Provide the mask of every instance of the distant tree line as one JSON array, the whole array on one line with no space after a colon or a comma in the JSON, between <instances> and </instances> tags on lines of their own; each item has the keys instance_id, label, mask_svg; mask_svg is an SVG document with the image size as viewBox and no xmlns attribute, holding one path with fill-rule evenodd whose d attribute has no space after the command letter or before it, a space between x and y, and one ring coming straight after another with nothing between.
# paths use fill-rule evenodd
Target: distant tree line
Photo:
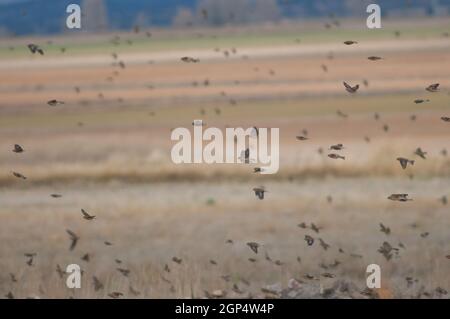
<instances>
[{"instance_id":1,"label":"distant tree line","mask_svg":"<svg viewBox=\"0 0 450 319\"><path fill-rule=\"evenodd\" d=\"M365 15L365 9L367 5L373 2L381 5L384 16L424 16L449 15L450 0L150 0L33 0L27 1L8 2L8 4L0 4L0 35L49 34L65 32L65 9L67 5L73 3L80 4L83 10L82 29L86 31L123 30L131 30L135 25L167 27L172 26L184 27L189 25L198 26L215 26L248 24L279 21L283 19L292 19L333 16L340 17Z\"/></svg>"}]
</instances>

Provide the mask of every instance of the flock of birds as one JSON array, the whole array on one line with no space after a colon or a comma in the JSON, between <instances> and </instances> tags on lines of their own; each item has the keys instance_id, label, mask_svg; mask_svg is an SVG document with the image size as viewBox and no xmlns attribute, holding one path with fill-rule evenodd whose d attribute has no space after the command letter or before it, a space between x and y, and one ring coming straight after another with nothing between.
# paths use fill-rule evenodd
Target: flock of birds
<instances>
[{"instance_id":1,"label":"flock of birds","mask_svg":"<svg viewBox=\"0 0 450 319\"><path fill-rule=\"evenodd\" d=\"M406 249L402 242L396 247L385 241L377 251L388 260L398 254L401 248ZM346 160L345 156L339 153L346 148L341 142L330 146L327 156L333 160ZM321 238L306 234L304 238L307 246L312 246L317 242L324 251L328 250L331 246ZM70 229L66 229L69 242L68 250L74 251L80 240L80 236ZM325 271L321 276L327 278L332 278L336 277L331 271L340 265L341 261L335 260L334 264L320 265ZM390 194L386 199L403 202L412 201L407 193ZM301 223L296 226L302 229L308 229L316 234L320 234L321 228L314 224ZM121 266L123 260L115 259L118 272L125 277L129 278L131 270ZM92 284L96 292L105 289L104 283L97 276L92 276ZM31 43L27 47L32 54L45 55L44 49L39 45ZM402 169L415 164L415 160L403 157L396 158ZM268 190L263 186L253 188L253 192L258 199L263 200ZM350 94L356 94L360 88L359 84L352 85L344 81L343 85L345 90ZM24 254L26 258L26 265L33 266L38 253L28 252ZM256 255L260 253L260 249L263 245L257 242L248 242L247 246ZM89 222L95 222L97 217L88 213L85 209L81 209L81 218ZM200 59L188 56L183 56L179 60L184 63L200 63ZM221 291L216 291L212 293L205 291L205 296L209 298L223 297L225 293ZM434 83L427 86L425 90L432 93L438 92L440 88L439 83ZM279 260L273 260L265 250L265 260L281 267L283 262ZM53 107L65 104L65 102L57 99L49 99L47 104ZM425 160L427 153L419 147L414 151L415 155ZM112 291L106 294L112 298L121 298L125 293L118 291ZM25 148L16 143L11 151L19 154L25 152ZM114 65L124 69L127 65L122 61L118 61L118 55L113 52L112 57L118 62ZM309 139L307 130L303 130L302 135L295 136L298 141L305 141ZM388 236L391 232L390 228L380 222L380 231ZM137 297L142 293L137 290L130 283L129 290L130 294ZM65 277L65 272L58 263L55 270L60 278ZM13 176L19 179L26 180L26 176L19 172L13 171ZM234 282L232 290L236 293L243 294L243 290ZM85 262L89 262L91 258L90 253L86 253L80 258ZM347 46L358 45L357 41L350 40L342 42ZM377 56L369 56L368 61L379 61L385 58ZM245 163L249 163L249 151L247 148L243 155ZM442 295L446 295L448 291L438 286L436 292ZM182 264L183 260L175 256L171 261L176 264ZM171 285L171 292L175 291L173 283L162 275L163 280ZM408 286L418 281L411 277L406 277ZM429 99L417 99L413 102L417 104L429 102ZM10 273L10 278L13 283L18 281L16 274ZM112 42L117 46L120 42L120 36L115 36ZM167 262L164 267L165 273L171 273L171 268ZM305 279L309 280L318 279L314 275L306 274ZM338 109L337 115L345 118L349 116ZM363 258L360 254L348 253L352 258ZM231 280L230 275L225 275L221 278L227 282ZM63 194L49 194L53 198L61 198ZM253 172L258 173L262 172L262 168L256 166ZM450 117L442 116L441 121L450 122ZM447 205L447 197L443 196L441 200L443 204ZM370 291L364 290L362 294L374 296ZM11 291L5 296L9 298L15 298ZM110 246L114 244L104 240L104 246ZM327 65L322 65L323 72L328 72ZM234 244L233 239L228 239L225 244ZM210 259L210 264L217 265L217 261ZM250 285L245 279L240 279L243 284ZM431 296L428 292L423 290L421 294ZM249 258L249 262L256 262L256 258ZM75 87L75 92L80 93L80 87ZM429 233L422 233L420 237L426 237ZM374 119L378 120L380 116L377 112ZM236 101L231 98L230 103L235 105ZM344 254L344 250L339 247L339 253ZM203 122L199 124L194 122L193 125L206 125ZM333 199L328 195L327 199L330 203ZM138 33L140 28L135 28L133 32ZM383 130L388 131L389 127L385 125ZM297 261L301 264L301 258L297 256ZM264 292L271 293L271 290L263 289ZM443 150L442 155L446 156L447 152ZM231 52L236 53L236 49L232 48ZM62 53L66 51L65 47L61 49ZM323 148L319 150L320 154L324 152ZM229 56L229 51L226 51L225 56ZM209 81L205 80L204 84L208 85ZM411 116L411 120L415 120L415 116ZM147 37L152 35L147 31ZM366 136L366 142L371 140ZM450 260L450 254L445 257ZM364 85L368 85L366 79ZM227 94L222 91L223 96ZM255 127L256 133L259 130Z\"/></svg>"}]
</instances>

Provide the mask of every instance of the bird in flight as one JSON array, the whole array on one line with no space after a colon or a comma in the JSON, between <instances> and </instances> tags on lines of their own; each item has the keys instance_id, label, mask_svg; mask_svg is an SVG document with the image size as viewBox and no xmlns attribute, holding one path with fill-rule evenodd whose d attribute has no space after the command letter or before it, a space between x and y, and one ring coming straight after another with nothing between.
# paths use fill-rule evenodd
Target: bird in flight
<instances>
[{"instance_id":1,"label":"bird in flight","mask_svg":"<svg viewBox=\"0 0 450 319\"><path fill-rule=\"evenodd\" d=\"M102 282L95 276L93 276L93 280L94 288L95 291L98 291L104 288L104 286Z\"/></svg>"},{"instance_id":2,"label":"bird in flight","mask_svg":"<svg viewBox=\"0 0 450 319\"><path fill-rule=\"evenodd\" d=\"M31 52L31 53L35 54L36 52L40 54L40 55L44 55L44 53L43 49L38 46L39 45L34 44L30 43L32 44L28 44L27 46Z\"/></svg>"},{"instance_id":3,"label":"bird in flight","mask_svg":"<svg viewBox=\"0 0 450 319\"><path fill-rule=\"evenodd\" d=\"M258 253L258 249L260 245L258 243L254 242L249 242L248 241L247 246L249 246L250 249L256 254Z\"/></svg>"},{"instance_id":4,"label":"bird in flight","mask_svg":"<svg viewBox=\"0 0 450 319\"><path fill-rule=\"evenodd\" d=\"M421 104L426 102L430 102L430 101L429 99L423 100L425 99L417 99L413 101L415 102L413 103L417 104Z\"/></svg>"},{"instance_id":5,"label":"bird in flight","mask_svg":"<svg viewBox=\"0 0 450 319\"><path fill-rule=\"evenodd\" d=\"M304 239L306 242L308 246L309 246L313 245L314 241L314 238L308 235L305 235Z\"/></svg>"},{"instance_id":6,"label":"bird in flight","mask_svg":"<svg viewBox=\"0 0 450 319\"><path fill-rule=\"evenodd\" d=\"M81 213L83 214L83 218L87 220L91 220L95 219L96 216L90 215L83 209L81 209Z\"/></svg>"},{"instance_id":7,"label":"bird in flight","mask_svg":"<svg viewBox=\"0 0 450 319\"><path fill-rule=\"evenodd\" d=\"M389 235L391 231L389 227L387 227L381 223L379 224L380 228L380 231L386 234L387 235Z\"/></svg>"},{"instance_id":8,"label":"bird in flight","mask_svg":"<svg viewBox=\"0 0 450 319\"><path fill-rule=\"evenodd\" d=\"M117 299L121 297L122 295L123 297L123 293L119 292L112 292L108 294L108 296L114 299Z\"/></svg>"},{"instance_id":9,"label":"bird in flight","mask_svg":"<svg viewBox=\"0 0 450 319\"><path fill-rule=\"evenodd\" d=\"M19 144L15 144L14 147L14 149L12 151L16 153L20 153L24 152L24 150Z\"/></svg>"},{"instance_id":10,"label":"bird in flight","mask_svg":"<svg viewBox=\"0 0 450 319\"><path fill-rule=\"evenodd\" d=\"M62 101L56 100L57 99L54 99L50 100L46 103L51 106L55 106L61 104L66 104Z\"/></svg>"},{"instance_id":11,"label":"bird in flight","mask_svg":"<svg viewBox=\"0 0 450 319\"><path fill-rule=\"evenodd\" d=\"M201 60L198 59L186 56L184 57L183 58L182 56L181 61L188 63L197 63Z\"/></svg>"},{"instance_id":12,"label":"bird in flight","mask_svg":"<svg viewBox=\"0 0 450 319\"><path fill-rule=\"evenodd\" d=\"M388 198L389 200L396 201L406 202L407 201L411 201L413 200L407 197L410 195L406 194L391 194Z\"/></svg>"},{"instance_id":13,"label":"bird in flight","mask_svg":"<svg viewBox=\"0 0 450 319\"><path fill-rule=\"evenodd\" d=\"M339 117L346 118L348 118L348 114L343 113L341 110L337 110L336 113Z\"/></svg>"},{"instance_id":14,"label":"bird in flight","mask_svg":"<svg viewBox=\"0 0 450 319\"><path fill-rule=\"evenodd\" d=\"M397 159L400 163L401 167L404 169L406 169L408 164L413 165L414 165L415 161L414 160L410 160L406 158L400 157L397 158Z\"/></svg>"},{"instance_id":15,"label":"bird in flight","mask_svg":"<svg viewBox=\"0 0 450 319\"><path fill-rule=\"evenodd\" d=\"M424 152L420 147L416 149L414 153L416 155L422 158L422 159L426 159L427 152Z\"/></svg>"},{"instance_id":16,"label":"bird in flight","mask_svg":"<svg viewBox=\"0 0 450 319\"><path fill-rule=\"evenodd\" d=\"M335 150L339 151L343 149L344 148L343 144L337 144L330 146L329 150L330 149L331 150Z\"/></svg>"},{"instance_id":17,"label":"bird in flight","mask_svg":"<svg viewBox=\"0 0 450 319\"><path fill-rule=\"evenodd\" d=\"M253 192L254 191L256 196L261 200L265 199L264 198L265 191L266 192L267 192L263 186L259 187L253 188Z\"/></svg>"},{"instance_id":18,"label":"bird in flight","mask_svg":"<svg viewBox=\"0 0 450 319\"><path fill-rule=\"evenodd\" d=\"M17 172L13 172L13 175L18 178L25 180L28 178L22 174Z\"/></svg>"},{"instance_id":19,"label":"bird in flight","mask_svg":"<svg viewBox=\"0 0 450 319\"><path fill-rule=\"evenodd\" d=\"M353 87L344 81L343 84L347 92L352 93L352 94L357 92L359 88L359 84L358 84L354 86Z\"/></svg>"},{"instance_id":20,"label":"bird in flight","mask_svg":"<svg viewBox=\"0 0 450 319\"><path fill-rule=\"evenodd\" d=\"M69 249L71 252L75 248L79 239L79 236L78 236L72 231L68 229L65 231L67 232L69 236L71 241Z\"/></svg>"},{"instance_id":21,"label":"bird in flight","mask_svg":"<svg viewBox=\"0 0 450 319\"><path fill-rule=\"evenodd\" d=\"M128 269L121 268L117 268L117 269L123 276L128 277L130 273L130 270Z\"/></svg>"},{"instance_id":22,"label":"bird in flight","mask_svg":"<svg viewBox=\"0 0 450 319\"><path fill-rule=\"evenodd\" d=\"M332 159L340 159L345 160L345 156L342 156L338 154L332 153L327 155L329 156L328 157Z\"/></svg>"},{"instance_id":23,"label":"bird in flight","mask_svg":"<svg viewBox=\"0 0 450 319\"><path fill-rule=\"evenodd\" d=\"M441 84L437 83L434 83L436 84L432 84L427 87L426 90L433 93L439 91L439 85Z\"/></svg>"}]
</instances>

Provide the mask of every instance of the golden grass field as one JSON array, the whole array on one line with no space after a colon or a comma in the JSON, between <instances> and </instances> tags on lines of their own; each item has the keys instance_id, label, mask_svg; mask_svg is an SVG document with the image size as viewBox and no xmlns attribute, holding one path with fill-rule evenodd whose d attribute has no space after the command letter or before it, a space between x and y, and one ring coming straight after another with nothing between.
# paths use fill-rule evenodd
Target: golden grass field
<instances>
[{"instance_id":1,"label":"golden grass field","mask_svg":"<svg viewBox=\"0 0 450 319\"><path fill-rule=\"evenodd\" d=\"M373 292L377 298L446 298L450 288L449 207L441 198L450 195L450 139L450 124L439 119L450 114L450 39L442 34L450 30L449 22L437 20L390 26L377 37L345 20L340 31L325 31L313 25L306 29L293 25L281 35L275 30L218 30L218 38L199 40L198 34L214 34L214 29L183 33L189 39L181 44L179 36L166 31L154 32L154 39L122 34L121 40L136 37L137 45L114 47L107 42L114 34L83 38L68 39L18 39L0 40L0 296L52 298L107 298L112 291L122 292L125 298L200 298L221 290L223 297L283 297L290 279L298 279L304 292L296 297L322 297L325 290L347 282L351 291L334 297L365 298L366 266L373 263L381 265L383 289ZM280 127L280 171L274 175L253 174L253 165L176 165L171 162L171 129L191 126L193 119L204 119L208 127ZM77 263L83 268L82 289L69 290L55 268ZM346 161L337 161L326 157L328 146L343 142ZM26 53L26 42L37 42L50 52L43 57ZM389 262L377 250L386 241L400 250ZM408 193L413 201L402 203L386 199L392 193ZM70 252L67 228L81 237L75 249ZM262 184L268 189L265 200L258 200L251 189ZM345 92L342 81L362 85L355 96ZM400 156L416 160L414 165L403 171L396 159ZM189 64L179 61L183 55L199 57L201 63ZM418 146L429 153L426 161L412 154ZM432 94L424 89L435 82L441 83L441 91ZM262 244L256 256L245 244L254 241ZM303 222L319 226L319 233L296 226ZM105 287L95 292L91 277L98 277ZM309 140L300 142L294 137L307 128ZM82 219L81 208L96 216L92 222ZM32 266L27 265L24 253L37 253ZM317 241L309 248L303 236L312 235ZM343 44L349 35L359 43L350 47ZM379 222L391 228L391 235L380 232ZM15 143L24 146L25 153L12 153ZM47 106L50 99L64 100L64 105ZM122 275L116 268L130 269L129 278ZM406 36L395 37L393 31L401 28ZM383 57L381 61L368 61L371 54ZM22 181L11 174L20 172L28 178ZM64 55L56 49L63 44L69 48ZM322 250L318 237L331 246ZM415 99L430 99L429 103L415 104ZM88 252L91 258L88 263L80 258ZM174 256L182 259L181 265L172 261ZM338 110L348 115L345 119L337 115ZM50 197L57 192L62 198ZM124 69L116 64L124 61Z\"/></svg>"}]
</instances>

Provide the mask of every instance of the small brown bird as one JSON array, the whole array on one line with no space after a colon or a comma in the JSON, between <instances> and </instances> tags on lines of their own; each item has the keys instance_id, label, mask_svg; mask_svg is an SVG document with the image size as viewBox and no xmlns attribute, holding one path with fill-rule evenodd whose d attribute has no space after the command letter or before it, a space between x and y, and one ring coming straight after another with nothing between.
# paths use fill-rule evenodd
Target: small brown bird
<instances>
[{"instance_id":1,"label":"small brown bird","mask_svg":"<svg viewBox=\"0 0 450 319\"><path fill-rule=\"evenodd\" d=\"M383 59L382 57L376 56L370 56L369 55L368 60L373 61L377 61Z\"/></svg>"},{"instance_id":2,"label":"small brown bird","mask_svg":"<svg viewBox=\"0 0 450 319\"><path fill-rule=\"evenodd\" d=\"M414 160L410 160L406 158L400 157L397 158L397 159L400 163L401 167L404 169L406 169L408 164L413 165L414 165L415 161Z\"/></svg>"},{"instance_id":3,"label":"small brown bird","mask_svg":"<svg viewBox=\"0 0 450 319\"><path fill-rule=\"evenodd\" d=\"M256 255L258 253L258 249L260 246L258 243L254 242L248 242L247 245Z\"/></svg>"},{"instance_id":4,"label":"small brown bird","mask_svg":"<svg viewBox=\"0 0 450 319\"><path fill-rule=\"evenodd\" d=\"M24 150L19 144L15 144L14 147L14 149L12 151L16 153L20 153L24 152Z\"/></svg>"},{"instance_id":5,"label":"small brown bird","mask_svg":"<svg viewBox=\"0 0 450 319\"><path fill-rule=\"evenodd\" d=\"M447 205L448 203L447 195L446 197L445 195L441 197L440 200L443 205Z\"/></svg>"},{"instance_id":6,"label":"small brown bird","mask_svg":"<svg viewBox=\"0 0 450 319\"><path fill-rule=\"evenodd\" d=\"M307 227L306 223L304 222L301 223L297 225L299 228L306 229Z\"/></svg>"},{"instance_id":7,"label":"small brown bird","mask_svg":"<svg viewBox=\"0 0 450 319\"><path fill-rule=\"evenodd\" d=\"M112 246L113 244L112 243L108 241L104 241L104 244L107 246Z\"/></svg>"},{"instance_id":8,"label":"small brown bird","mask_svg":"<svg viewBox=\"0 0 450 319\"><path fill-rule=\"evenodd\" d=\"M141 292L135 289L134 289L132 285L129 285L129 289L130 293L134 296L138 296L142 293Z\"/></svg>"},{"instance_id":9,"label":"small brown bird","mask_svg":"<svg viewBox=\"0 0 450 319\"><path fill-rule=\"evenodd\" d=\"M128 277L130 273L130 270L128 269L121 268L117 268L117 269L123 276Z\"/></svg>"},{"instance_id":10,"label":"small brown bird","mask_svg":"<svg viewBox=\"0 0 450 319\"><path fill-rule=\"evenodd\" d=\"M338 154L332 153L327 155L329 156L328 157L332 159L340 159L345 160L345 156L342 156Z\"/></svg>"},{"instance_id":11,"label":"small brown bird","mask_svg":"<svg viewBox=\"0 0 450 319\"><path fill-rule=\"evenodd\" d=\"M392 253L393 251L398 252L398 248L395 248L391 246L388 242L383 242L382 246L378 249L378 252L382 254L386 259L386 260L390 260L392 257Z\"/></svg>"},{"instance_id":12,"label":"small brown bird","mask_svg":"<svg viewBox=\"0 0 450 319\"><path fill-rule=\"evenodd\" d=\"M40 54L40 55L44 55L44 52L42 48L41 48L37 45L30 43L32 44L28 44L27 46L31 52L33 54L37 53L36 52Z\"/></svg>"},{"instance_id":13,"label":"small brown bird","mask_svg":"<svg viewBox=\"0 0 450 319\"><path fill-rule=\"evenodd\" d=\"M28 259L26 263L27 265L31 267L32 265L33 267L33 264L34 258L32 257Z\"/></svg>"},{"instance_id":14,"label":"small brown bird","mask_svg":"<svg viewBox=\"0 0 450 319\"><path fill-rule=\"evenodd\" d=\"M64 272L58 263L56 266L56 271L58 275L61 279L64 277L65 273L65 270Z\"/></svg>"},{"instance_id":15,"label":"small brown bird","mask_svg":"<svg viewBox=\"0 0 450 319\"><path fill-rule=\"evenodd\" d=\"M359 84L358 84L354 86L353 87L344 81L343 83L345 88L347 92L352 93L352 94L357 92L359 88Z\"/></svg>"},{"instance_id":16,"label":"small brown bird","mask_svg":"<svg viewBox=\"0 0 450 319\"><path fill-rule=\"evenodd\" d=\"M302 141L308 140L310 138L307 137L298 135L297 137L296 135L296 139Z\"/></svg>"},{"instance_id":17,"label":"small brown bird","mask_svg":"<svg viewBox=\"0 0 450 319\"><path fill-rule=\"evenodd\" d=\"M16 283L18 281L16 277L13 273L8 274L10 275L11 282Z\"/></svg>"},{"instance_id":18,"label":"small brown bird","mask_svg":"<svg viewBox=\"0 0 450 319\"><path fill-rule=\"evenodd\" d=\"M68 234L70 238L71 242L69 249L71 252L76 247L77 243L80 238L72 231L68 229L66 231Z\"/></svg>"},{"instance_id":19,"label":"small brown bird","mask_svg":"<svg viewBox=\"0 0 450 319\"><path fill-rule=\"evenodd\" d=\"M308 246L312 246L314 242L314 238L308 235L305 235L304 239L306 242Z\"/></svg>"},{"instance_id":20,"label":"small brown bird","mask_svg":"<svg viewBox=\"0 0 450 319\"><path fill-rule=\"evenodd\" d=\"M336 113L339 117L346 118L348 118L348 114L346 114L339 110L337 110Z\"/></svg>"},{"instance_id":21,"label":"small brown bird","mask_svg":"<svg viewBox=\"0 0 450 319\"><path fill-rule=\"evenodd\" d=\"M55 194L51 194L49 195L53 198L60 198L63 196L61 194L53 193Z\"/></svg>"},{"instance_id":22,"label":"small brown bird","mask_svg":"<svg viewBox=\"0 0 450 319\"><path fill-rule=\"evenodd\" d=\"M318 227L313 223L312 222L310 227L311 229L312 230L317 233L319 233L320 229L319 227Z\"/></svg>"},{"instance_id":23,"label":"small brown bird","mask_svg":"<svg viewBox=\"0 0 450 319\"><path fill-rule=\"evenodd\" d=\"M441 84L437 83L434 83L436 84L432 84L427 87L426 90L433 93L436 92L440 91L439 90L439 85Z\"/></svg>"},{"instance_id":24,"label":"small brown bird","mask_svg":"<svg viewBox=\"0 0 450 319\"><path fill-rule=\"evenodd\" d=\"M164 271L168 272L169 273L170 273L170 269L168 265L169 264L165 264L164 269Z\"/></svg>"},{"instance_id":25,"label":"small brown bird","mask_svg":"<svg viewBox=\"0 0 450 319\"><path fill-rule=\"evenodd\" d=\"M329 150L330 149L331 150L335 150L339 151L343 149L344 148L343 144L337 144L330 146Z\"/></svg>"},{"instance_id":26,"label":"small brown bird","mask_svg":"<svg viewBox=\"0 0 450 319\"><path fill-rule=\"evenodd\" d=\"M198 59L186 56L184 57L183 58L182 56L181 61L188 63L197 63L201 60Z\"/></svg>"},{"instance_id":27,"label":"small brown bird","mask_svg":"<svg viewBox=\"0 0 450 319\"><path fill-rule=\"evenodd\" d=\"M81 209L81 213L83 214L83 218L87 220L92 220L96 218L96 216L90 215L83 209Z\"/></svg>"},{"instance_id":28,"label":"small brown bird","mask_svg":"<svg viewBox=\"0 0 450 319\"><path fill-rule=\"evenodd\" d=\"M342 42L346 45L351 45L359 43L358 42L350 40L349 40Z\"/></svg>"},{"instance_id":29,"label":"small brown bird","mask_svg":"<svg viewBox=\"0 0 450 319\"><path fill-rule=\"evenodd\" d=\"M429 99L423 100L425 99L417 99L413 101L415 102L413 103L417 104L421 104L426 102L430 102L430 101Z\"/></svg>"},{"instance_id":30,"label":"small brown bird","mask_svg":"<svg viewBox=\"0 0 450 319\"><path fill-rule=\"evenodd\" d=\"M387 227L381 223L379 224L380 226L380 231L386 234L387 235L389 235L391 231L389 227Z\"/></svg>"},{"instance_id":31,"label":"small brown bird","mask_svg":"<svg viewBox=\"0 0 450 319\"><path fill-rule=\"evenodd\" d=\"M450 117L441 117L441 121L442 120L445 122L450 122Z\"/></svg>"},{"instance_id":32,"label":"small brown bird","mask_svg":"<svg viewBox=\"0 0 450 319\"><path fill-rule=\"evenodd\" d=\"M424 232L419 235L423 238L425 238L429 236L429 232Z\"/></svg>"},{"instance_id":33,"label":"small brown bird","mask_svg":"<svg viewBox=\"0 0 450 319\"><path fill-rule=\"evenodd\" d=\"M18 178L25 180L28 178L22 174L17 172L13 172L13 175Z\"/></svg>"},{"instance_id":34,"label":"small brown bird","mask_svg":"<svg viewBox=\"0 0 450 319\"><path fill-rule=\"evenodd\" d=\"M414 153L416 155L422 158L422 159L426 159L427 152L424 152L420 147L416 149Z\"/></svg>"},{"instance_id":35,"label":"small brown bird","mask_svg":"<svg viewBox=\"0 0 450 319\"><path fill-rule=\"evenodd\" d=\"M254 193L255 191L255 196L259 198L261 200L265 199L264 198L264 194L267 192L263 186L259 187L253 188Z\"/></svg>"},{"instance_id":36,"label":"small brown bird","mask_svg":"<svg viewBox=\"0 0 450 319\"><path fill-rule=\"evenodd\" d=\"M369 81L366 79L363 80L363 85L366 87L370 86L369 85Z\"/></svg>"},{"instance_id":37,"label":"small brown bird","mask_svg":"<svg viewBox=\"0 0 450 319\"><path fill-rule=\"evenodd\" d=\"M217 265L217 262L215 260L211 259L210 258L209 263L213 265Z\"/></svg>"},{"instance_id":38,"label":"small brown bird","mask_svg":"<svg viewBox=\"0 0 450 319\"><path fill-rule=\"evenodd\" d=\"M254 173L259 173L263 172L263 169L259 167L255 167L254 169Z\"/></svg>"},{"instance_id":39,"label":"small brown bird","mask_svg":"<svg viewBox=\"0 0 450 319\"><path fill-rule=\"evenodd\" d=\"M389 200L396 201L406 202L407 201L411 201L413 200L408 198L409 195L407 194L391 194L388 198Z\"/></svg>"},{"instance_id":40,"label":"small brown bird","mask_svg":"<svg viewBox=\"0 0 450 319\"><path fill-rule=\"evenodd\" d=\"M326 243L323 239L319 238L319 242L321 247L325 250L327 250L330 246L330 245Z\"/></svg>"},{"instance_id":41,"label":"small brown bird","mask_svg":"<svg viewBox=\"0 0 450 319\"><path fill-rule=\"evenodd\" d=\"M123 297L123 293L119 292L112 292L108 294L108 296L114 299L117 299L121 297L122 295Z\"/></svg>"},{"instance_id":42,"label":"small brown bird","mask_svg":"<svg viewBox=\"0 0 450 319\"><path fill-rule=\"evenodd\" d=\"M276 260L274 263L275 265L280 266L284 265L285 264L280 261L281 260Z\"/></svg>"},{"instance_id":43,"label":"small brown bird","mask_svg":"<svg viewBox=\"0 0 450 319\"><path fill-rule=\"evenodd\" d=\"M65 104L65 102L54 99L50 100L46 103L51 106L55 106L61 104Z\"/></svg>"},{"instance_id":44,"label":"small brown bird","mask_svg":"<svg viewBox=\"0 0 450 319\"><path fill-rule=\"evenodd\" d=\"M181 264L182 263L182 259L177 257L173 257L172 260L174 262L178 264Z\"/></svg>"},{"instance_id":45,"label":"small brown bird","mask_svg":"<svg viewBox=\"0 0 450 319\"><path fill-rule=\"evenodd\" d=\"M81 257L81 261L82 260L86 262L89 262L90 261L90 257L89 253L87 253Z\"/></svg>"}]
</instances>

